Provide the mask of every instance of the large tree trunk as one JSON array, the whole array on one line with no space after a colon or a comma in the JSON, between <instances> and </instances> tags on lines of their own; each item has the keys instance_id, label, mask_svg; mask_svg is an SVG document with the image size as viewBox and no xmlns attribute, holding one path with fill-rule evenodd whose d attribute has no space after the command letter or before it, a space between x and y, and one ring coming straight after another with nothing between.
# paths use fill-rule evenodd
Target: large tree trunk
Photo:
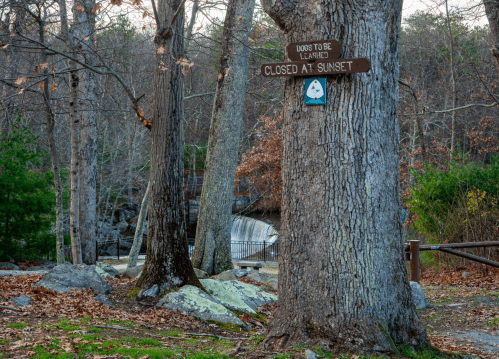
<instances>
[{"instance_id":1,"label":"large tree trunk","mask_svg":"<svg viewBox=\"0 0 499 359\"><path fill-rule=\"evenodd\" d=\"M94 264L96 260L96 189L97 167L97 114L95 107L97 103L96 88L97 84L96 74L92 71L86 69L80 71L79 90L81 95L79 107L80 129L80 181L79 218L82 259L84 264ZM95 24L94 0L82 0L74 4L73 9L74 24L73 25L75 41L78 45L78 56L81 61L93 66L95 57L92 50L95 38L94 34Z\"/></svg>"},{"instance_id":2,"label":"large tree trunk","mask_svg":"<svg viewBox=\"0 0 499 359\"><path fill-rule=\"evenodd\" d=\"M354 351L396 351L392 343L419 346L429 343L414 306L405 265L401 228L398 148L399 144L398 109L398 80L399 74L398 41L402 0L317 2L281 0L261 0L264 9L284 31L287 42L338 38L343 58L367 57L371 63L370 73L327 76L327 104L323 106L304 106L304 77L290 77L285 81L283 114L284 120L283 184L281 246L279 269L279 306L274 319L269 326L268 346L283 346L295 342L305 342L311 338Z\"/></svg>"},{"instance_id":3,"label":"large tree trunk","mask_svg":"<svg viewBox=\"0 0 499 359\"><path fill-rule=\"evenodd\" d=\"M213 108L207 154L207 161L203 184L196 235L196 240L193 258L193 266L201 269L210 274L217 274L233 267L231 257L231 247L232 201L239 146L240 133L243 115L243 109L247 80L248 66L249 42L248 38L250 34L255 0L230 0L228 6L225 20L217 88Z\"/></svg>"},{"instance_id":4,"label":"large tree trunk","mask_svg":"<svg viewBox=\"0 0 499 359\"><path fill-rule=\"evenodd\" d=\"M154 97L151 139L152 143L151 152L150 197L148 240L148 246L145 267L137 284L143 288L148 288L155 284L165 289L190 284L202 287L189 260L183 199L183 76L181 72L181 66L177 63L183 54L183 33L184 17L183 2L179 0L158 0L158 30L155 38L156 54L155 58L153 87ZM178 10L176 21L173 17Z\"/></svg>"}]
</instances>

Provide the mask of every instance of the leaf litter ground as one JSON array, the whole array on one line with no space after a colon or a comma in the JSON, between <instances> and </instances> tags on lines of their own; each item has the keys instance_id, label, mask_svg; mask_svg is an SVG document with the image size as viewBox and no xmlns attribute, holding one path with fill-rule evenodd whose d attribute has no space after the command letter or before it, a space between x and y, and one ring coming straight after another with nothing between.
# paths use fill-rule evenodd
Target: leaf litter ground
<instances>
[{"instance_id":1,"label":"leaf litter ground","mask_svg":"<svg viewBox=\"0 0 499 359\"><path fill-rule=\"evenodd\" d=\"M472 354L484 358L499 358L499 270L494 268L485 269L477 265L471 265L460 270L432 269L424 271L421 283L430 304L429 308L419 311L420 318L426 326L429 337L433 345L442 350ZM470 276L464 278L465 273Z\"/></svg>"},{"instance_id":2,"label":"leaf litter ground","mask_svg":"<svg viewBox=\"0 0 499 359\"><path fill-rule=\"evenodd\" d=\"M266 321L272 318L276 306L261 308L263 316L253 317L241 313L240 318L252 326L252 330L244 331L240 327L204 321L165 309L156 309L152 301L136 302L136 280L125 279L107 280L114 290L108 297L117 305L110 308L94 300L96 294L90 289L59 294L53 291L32 286L44 276L32 275L16 277L4 277L0 279L0 306L13 307L9 299L23 295L30 296L32 305L20 308L22 312L0 308L0 358L209 358L304 358L304 346L295 346L283 352L269 353L262 349L261 343L265 337L264 328ZM421 282L431 304L430 308L420 311L420 315L427 328L432 344L440 350L476 354L483 358L499 358L498 352L492 351L464 338L456 338L457 334L470 332L470 328L476 331L496 335L499 324L499 313L497 309L499 290L499 278L496 272L485 275L476 274L465 280L459 273L452 275L441 272L428 272ZM391 357L402 358L412 357L437 358L434 354L422 356L408 352ZM326 353L316 347L312 349L325 358L342 357L338 354ZM247 278L243 281L259 284ZM455 307L448 304L464 304Z\"/></svg>"}]
</instances>

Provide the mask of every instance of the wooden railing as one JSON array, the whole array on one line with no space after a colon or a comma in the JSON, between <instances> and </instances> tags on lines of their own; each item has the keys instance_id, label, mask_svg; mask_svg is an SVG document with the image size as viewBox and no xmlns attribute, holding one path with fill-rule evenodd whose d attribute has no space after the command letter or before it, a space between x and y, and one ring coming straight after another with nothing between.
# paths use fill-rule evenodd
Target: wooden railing
<instances>
[{"instance_id":1,"label":"wooden railing","mask_svg":"<svg viewBox=\"0 0 499 359\"><path fill-rule=\"evenodd\" d=\"M416 240L412 240L405 246L406 260L410 261L410 281L419 282L420 280L420 258L419 251L437 250L464 258L498 268L499 268L499 263L490 260L486 258L473 255L456 249L457 248L474 248L499 246L499 241L478 242L443 244L431 245L420 245L420 241Z\"/></svg>"}]
</instances>

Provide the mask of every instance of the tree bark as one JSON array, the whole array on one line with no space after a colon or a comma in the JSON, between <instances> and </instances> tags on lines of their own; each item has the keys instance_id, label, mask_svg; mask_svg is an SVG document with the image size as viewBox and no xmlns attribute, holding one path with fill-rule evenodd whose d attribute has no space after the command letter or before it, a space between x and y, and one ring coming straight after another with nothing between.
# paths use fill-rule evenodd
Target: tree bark
<instances>
[{"instance_id":1,"label":"tree bark","mask_svg":"<svg viewBox=\"0 0 499 359\"><path fill-rule=\"evenodd\" d=\"M149 204L150 182L149 182L145 193L143 198L139 215L133 243L130 251L127 265L127 269L132 268L137 266L137 261L140 249L142 245L144 228L146 220Z\"/></svg>"},{"instance_id":2,"label":"tree bark","mask_svg":"<svg viewBox=\"0 0 499 359\"><path fill-rule=\"evenodd\" d=\"M184 51L187 55L188 54L189 46L192 39L192 34L198 10L199 10L199 0L193 0L193 3L191 13L190 21L186 30L185 38L184 43Z\"/></svg>"},{"instance_id":3,"label":"tree bark","mask_svg":"<svg viewBox=\"0 0 499 359\"><path fill-rule=\"evenodd\" d=\"M183 76L181 72L181 65L177 63L183 54L184 14L183 2L179 0L158 0L158 27L155 39L156 53L155 57L153 87L154 93L151 139L152 144L151 149L150 199L148 237L148 246L145 266L137 285L145 289L155 284L164 289L190 284L202 287L189 260L183 199ZM177 13L176 20L173 16Z\"/></svg>"},{"instance_id":4,"label":"tree bark","mask_svg":"<svg viewBox=\"0 0 499 359\"><path fill-rule=\"evenodd\" d=\"M79 173L80 149L80 130L78 114L78 96L79 78L75 61L68 60L70 70L69 79L69 105L70 121L71 143L70 176L71 190L70 211L70 227L72 264L83 264L82 257L79 222L79 197L80 189L79 185L80 179ZM76 58L77 54L72 34L69 29L67 13L66 0L58 0L61 25L61 33L66 44L72 53L73 57Z\"/></svg>"},{"instance_id":5,"label":"tree bark","mask_svg":"<svg viewBox=\"0 0 499 359\"><path fill-rule=\"evenodd\" d=\"M399 46L398 41L402 0L316 2L281 0L261 0L264 9L284 31L286 42L326 39L339 39L343 58L367 57L371 64L371 71L363 74L327 76L327 104L323 106L304 106L304 77L286 78L284 90L283 127L284 144L282 172L283 178L281 246L279 269L279 306L264 344L269 347L281 347L292 343L323 340L324 345L338 346L350 351L379 352L397 350L393 344L420 346L429 344L425 330L418 318L411 294L404 258L401 224L398 148L399 144L398 109Z\"/></svg>"},{"instance_id":6,"label":"tree bark","mask_svg":"<svg viewBox=\"0 0 499 359\"><path fill-rule=\"evenodd\" d=\"M83 264L94 264L96 260L96 190L97 168L97 114L94 108L97 102L96 93L97 80L94 72L84 68L80 73L79 83L80 99L79 108L80 130L80 197L79 201L80 207L79 213L80 235ZM72 10L74 19L73 32L79 60L93 67L95 57L92 51L95 38L94 34L95 24L94 0L82 0L75 3Z\"/></svg>"},{"instance_id":7,"label":"tree bark","mask_svg":"<svg viewBox=\"0 0 499 359\"><path fill-rule=\"evenodd\" d=\"M65 263L64 253L63 218L63 185L60 171L59 158L54 136L55 116L51 106L51 98L49 86L49 77L48 68L46 68L42 71L45 77L43 83L43 94L45 107L46 132L50 153L54 178L54 183L56 199L56 217L55 221L56 225L56 252L57 264L60 265ZM45 42L45 23L46 13L42 15L40 9L40 14L36 19L38 23L39 40L43 45ZM47 62L47 51L43 47L41 50L41 62L43 63Z\"/></svg>"},{"instance_id":8,"label":"tree bark","mask_svg":"<svg viewBox=\"0 0 499 359\"><path fill-rule=\"evenodd\" d=\"M233 190L236 171L245 94L246 90L248 67L249 42L248 38L250 34L255 0L230 0L228 6L225 20L217 88L214 102L207 153L207 162L204 176L196 235L196 242L192 261L194 267L204 270L209 274L218 274L233 267L231 257L231 235Z\"/></svg>"},{"instance_id":9,"label":"tree bark","mask_svg":"<svg viewBox=\"0 0 499 359\"><path fill-rule=\"evenodd\" d=\"M491 49L490 49L493 56L496 62L496 67L499 74L499 3L495 0L484 0L483 2L489 25L492 37L493 45Z\"/></svg>"},{"instance_id":10,"label":"tree bark","mask_svg":"<svg viewBox=\"0 0 499 359\"><path fill-rule=\"evenodd\" d=\"M451 21L448 6L448 0L445 1L446 13L447 26L449 41L450 61L450 65L451 75L450 79L452 91L452 108L456 108L457 104L457 97L456 78L455 74L454 53L454 44L452 31L451 26ZM451 142L450 147L449 160L452 161L455 153L456 131L456 111L452 111L451 116Z\"/></svg>"}]
</instances>

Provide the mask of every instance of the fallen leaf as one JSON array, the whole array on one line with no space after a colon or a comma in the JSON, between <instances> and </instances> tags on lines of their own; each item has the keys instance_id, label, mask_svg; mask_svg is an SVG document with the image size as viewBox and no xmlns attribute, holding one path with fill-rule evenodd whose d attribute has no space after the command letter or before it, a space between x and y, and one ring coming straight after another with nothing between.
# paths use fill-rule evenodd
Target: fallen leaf
<instances>
[{"instance_id":1,"label":"fallen leaf","mask_svg":"<svg viewBox=\"0 0 499 359\"><path fill-rule=\"evenodd\" d=\"M165 52L165 48L162 46L158 48L157 51L158 54L163 54Z\"/></svg>"},{"instance_id":2,"label":"fallen leaf","mask_svg":"<svg viewBox=\"0 0 499 359\"><path fill-rule=\"evenodd\" d=\"M39 66L35 66L35 73L37 73L37 75L40 71Z\"/></svg>"},{"instance_id":3,"label":"fallen leaf","mask_svg":"<svg viewBox=\"0 0 499 359\"><path fill-rule=\"evenodd\" d=\"M77 5L76 7L76 11L77 10L81 12L84 12L85 10L85 8L83 6L79 5Z\"/></svg>"},{"instance_id":4,"label":"fallen leaf","mask_svg":"<svg viewBox=\"0 0 499 359\"><path fill-rule=\"evenodd\" d=\"M251 39L253 38L248 37L248 40L252 43L256 42L254 41L256 40Z\"/></svg>"},{"instance_id":5,"label":"fallen leaf","mask_svg":"<svg viewBox=\"0 0 499 359\"><path fill-rule=\"evenodd\" d=\"M146 18L148 14L147 11L144 11L143 16L142 14L142 18Z\"/></svg>"},{"instance_id":6,"label":"fallen leaf","mask_svg":"<svg viewBox=\"0 0 499 359\"><path fill-rule=\"evenodd\" d=\"M142 117L144 116L144 112L142 108L139 108L138 111L139 116Z\"/></svg>"},{"instance_id":7,"label":"fallen leaf","mask_svg":"<svg viewBox=\"0 0 499 359\"><path fill-rule=\"evenodd\" d=\"M184 67L181 71L184 76L186 76L188 74L188 70L187 67Z\"/></svg>"},{"instance_id":8,"label":"fallen leaf","mask_svg":"<svg viewBox=\"0 0 499 359\"><path fill-rule=\"evenodd\" d=\"M43 90L45 88L44 83L45 82L41 82L39 85L39 89Z\"/></svg>"},{"instance_id":9,"label":"fallen leaf","mask_svg":"<svg viewBox=\"0 0 499 359\"><path fill-rule=\"evenodd\" d=\"M142 28L143 32L144 31L146 30L146 26L144 25Z\"/></svg>"},{"instance_id":10,"label":"fallen leaf","mask_svg":"<svg viewBox=\"0 0 499 359\"><path fill-rule=\"evenodd\" d=\"M160 65L160 69L161 71L165 71L167 68L163 62L161 60Z\"/></svg>"},{"instance_id":11,"label":"fallen leaf","mask_svg":"<svg viewBox=\"0 0 499 359\"><path fill-rule=\"evenodd\" d=\"M111 5L121 6L122 4L122 0L111 0Z\"/></svg>"},{"instance_id":12,"label":"fallen leaf","mask_svg":"<svg viewBox=\"0 0 499 359\"><path fill-rule=\"evenodd\" d=\"M238 18L238 22L242 22L243 20L242 16Z\"/></svg>"},{"instance_id":13,"label":"fallen leaf","mask_svg":"<svg viewBox=\"0 0 499 359\"><path fill-rule=\"evenodd\" d=\"M57 85L54 81L52 84L52 90L55 91L57 90Z\"/></svg>"},{"instance_id":14,"label":"fallen leaf","mask_svg":"<svg viewBox=\"0 0 499 359\"><path fill-rule=\"evenodd\" d=\"M53 64L52 69L52 73L55 73L56 72L56 68Z\"/></svg>"},{"instance_id":15,"label":"fallen leaf","mask_svg":"<svg viewBox=\"0 0 499 359\"><path fill-rule=\"evenodd\" d=\"M222 73L219 73L216 78L217 78L217 80L224 78L223 77Z\"/></svg>"},{"instance_id":16,"label":"fallen leaf","mask_svg":"<svg viewBox=\"0 0 499 359\"><path fill-rule=\"evenodd\" d=\"M133 0L132 5L133 5L137 6L141 4L141 0Z\"/></svg>"},{"instance_id":17,"label":"fallen leaf","mask_svg":"<svg viewBox=\"0 0 499 359\"><path fill-rule=\"evenodd\" d=\"M197 26L196 31L198 31L203 28L203 25L202 25L198 27Z\"/></svg>"},{"instance_id":18,"label":"fallen leaf","mask_svg":"<svg viewBox=\"0 0 499 359\"><path fill-rule=\"evenodd\" d=\"M91 37L87 36L83 38L84 41L88 41L90 38Z\"/></svg>"},{"instance_id":19,"label":"fallen leaf","mask_svg":"<svg viewBox=\"0 0 499 359\"><path fill-rule=\"evenodd\" d=\"M230 72L231 67L227 68L225 72L225 76L228 76L229 70Z\"/></svg>"},{"instance_id":20,"label":"fallen leaf","mask_svg":"<svg viewBox=\"0 0 499 359\"><path fill-rule=\"evenodd\" d=\"M9 45L10 44L7 44L3 46L2 49L6 49Z\"/></svg>"},{"instance_id":21,"label":"fallen leaf","mask_svg":"<svg viewBox=\"0 0 499 359\"><path fill-rule=\"evenodd\" d=\"M22 94L24 90L24 88L18 87L19 93L18 91L18 95Z\"/></svg>"},{"instance_id":22,"label":"fallen leaf","mask_svg":"<svg viewBox=\"0 0 499 359\"><path fill-rule=\"evenodd\" d=\"M93 13L97 13L102 7L99 3L95 3L93 8L92 11Z\"/></svg>"},{"instance_id":23,"label":"fallen leaf","mask_svg":"<svg viewBox=\"0 0 499 359\"><path fill-rule=\"evenodd\" d=\"M40 68L43 69L49 68L47 67L49 66L48 62L43 62L45 63L40 64Z\"/></svg>"},{"instance_id":24,"label":"fallen leaf","mask_svg":"<svg viewBox=\"0 0 499 359\"><path fill-rule=\"evenodd\" d=\"M27 78L25 77L20 77L16 79L15 83L18 85L19 85L27 81Z\"/></svg>"}]
</instances>

